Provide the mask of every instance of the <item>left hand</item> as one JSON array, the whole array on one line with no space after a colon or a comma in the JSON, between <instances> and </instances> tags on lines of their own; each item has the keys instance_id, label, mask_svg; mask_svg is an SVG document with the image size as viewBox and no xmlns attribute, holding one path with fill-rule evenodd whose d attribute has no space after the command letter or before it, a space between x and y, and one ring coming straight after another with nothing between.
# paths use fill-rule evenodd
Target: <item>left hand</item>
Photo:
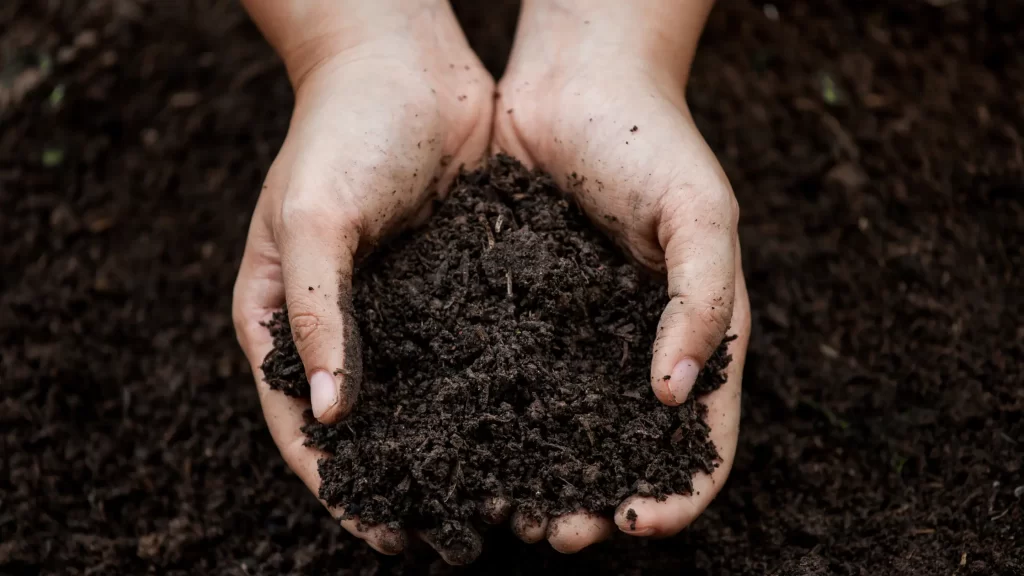
<instances>
[{"instance_id":1,"label":"left hand","mask_svg":"<svg viewBox=\"0 0 1024 576\"><path fill-rule=\"evenodd\" d=\"M728 382L705 398L711 435L722 461L713 474L696 476L692 495L671 495L663 501L633 496L618 507L613 524L631 535L661 537L676 534L696 519L720 490L731 468L738 437L742 372L750 331L749 301L742 272L737 228L739 209L727 177L695 126L684 96L689 64L704 19L672 22L663 3L652 3L588 2L585 10L573 11L571 0L555 9L526 1L513 54L496 102L494 147L552 174L575 198L596 224L603 227L638 263L668 276L669 302L663 314L653 352L651 383L654 393L664 404L677 405L686 400L701 368L729 331L739 337L729 345L733 359L727 370ZM559 552L575 552L612 534L613 521L582 512L538 523L513 522L518 536L531 543L546 537ZM684 37L688 25L693 42L671 47L680 30ZM635 521L625 518L630 509L636 513ZM658 25L672 29L658 34Z\"/></svg>"}]
</instances>

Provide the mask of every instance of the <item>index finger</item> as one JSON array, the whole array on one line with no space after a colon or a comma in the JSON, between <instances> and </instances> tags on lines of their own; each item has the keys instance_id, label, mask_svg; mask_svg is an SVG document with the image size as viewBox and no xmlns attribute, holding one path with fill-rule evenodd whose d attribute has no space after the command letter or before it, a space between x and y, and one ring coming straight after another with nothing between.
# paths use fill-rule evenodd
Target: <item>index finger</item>
<instances>
[{"instance_id":1,"label":"index finger","mask_svg":"<svg viewBox=\"0 0 1024 576\"><path fill-rule=\"evenodd\" d=\"M664 501L636 496L628 498L617 509L614 520L622 532L639 536L671 536L690 525L708 506L724 485L733 464L739 435L742 380L744 364L750 333L750 315L748 295L739 260L737 259L736 305L732 320L732 331L738 337L728 344L732 360L726 369L726 383L700 400L708 407L707 420L710 430L709 438L718 451L720 463L711 474L700 473L694 476L692 494L671 494Z\"/></svg>"}]
</instances>

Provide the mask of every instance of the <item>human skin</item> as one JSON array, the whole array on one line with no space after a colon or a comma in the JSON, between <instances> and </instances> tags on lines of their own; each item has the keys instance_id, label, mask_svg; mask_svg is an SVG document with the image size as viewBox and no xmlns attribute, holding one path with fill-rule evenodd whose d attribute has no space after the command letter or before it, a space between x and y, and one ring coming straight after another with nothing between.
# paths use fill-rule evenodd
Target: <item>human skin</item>
<instances>
[{"instance_id":1,"label":"human skin","mask_svg":"<svg viewBox=\"0 0 1024 576\"><path fill-rule=\"evenodd\" d=\"M652 365L652 387L660 400L673 406L685 400L699 370L729 329L740 337L729 346L734 357L727 384L707 398L712 436L723 460L714 475L697 477L693 496L671 496L664 503L631 497L610 520L586 513L537 522L513 515L512 530L528 543L546 539L558 550L571 553L610 536L615 525L636 536L664 536L678 532L702 512L729 474L738 432L740 383L749 329L749 308L739 262L735 200L722 170L692 123L683 95L690 62L711 1L527 0L524 5L513 55L496 99L492 80L467 45L446 0L320 1L242 0L251 16L284 61L297 98L286 141L270 170L256 207L234 293L233 314L238 338L252 366L268 427L286 462L315 494L319 492L318 453L303 445L303 413L310 408L321 423L336 423L350 411L358 396L359 345L349 297L354 259L397 230L425 218L430 201L446 189L460 166L472 168L491 146L547 170L567 185L573 172L583 178L567 188L585 209L638 263L668 274L671 299L660 324ZM284 304L312 392L308 401L269 391L259 367L273 344L263 323ZM409 535L349 518L340 524L384 554L401 552ZM451 564L472 561L476 551L437 550ZM483 508L500 511L486 521L504 522L509 504L491 501ZM624 517L630 508L638 515L634 531ZM328 508L339 519L345 511Z\"/></svg>"},{"instance_id":2,"label":"human skin","mask_svg":"<svg viewBox=\"0 0 1024 576\"><path fill-rule=\"evenodd\" d=\"M702 400L708 404L711 435L722 460L713 474L697 476L692 495L674 495L661 502L650 498L630 497L618 507L612 520L585 513L540 522L514 519L516 533L527 542L546 538L558 550L572 553L609 536L616 529L637 536L664 537L678 533L700 515L720 490L731 468L738 436L742 371L750 332L749 304L741 266L737 229L739 209L726 175L694 124L684 96L690 67L713 0L524 0L510 63L499 87L494 124L494 147L552 174L597 224L640 264L667 276L670 300L662 316L653 350L650 385L664 404L677 405L685 401L703 365L728 332L738 336L729 346L733 358L725 385ZM626 517L631 509L636 515L635 521Z\"/></svg>"},{"instance_id":3,"label":"human skin","mask_svg":"<svg viewBox=\"0 0 1024 576\"><path fill-rule=\"evenodd\" d=\"M303 415L310 407L316 419L328 425L340 421L357 402L361 361L358 334L351 312L350 291L354 259L403 226L424 219L432 200L448 187L460 166L473 167L486 155L491 125L494 83L468 45L446 0L287 0L244 0L245 8L284 61L295 93L295 107L286 139L267 176L253 215L234 294L233 317L238 339L252 367L268 428L285 461L315 495L319 493L318 452L304 446ZM311 387L310 399L296 399L271 391L263 379L261 363L274 344L262 322L287 303L292 332ZM380 526L361 526L357 519L345 519L340 525L383 553L396 554L404 548L409 535ZM449 562L465 561L440 550ZM336 518L344 517L344 510L329 509Z\"/></svg>"}]
</instances>

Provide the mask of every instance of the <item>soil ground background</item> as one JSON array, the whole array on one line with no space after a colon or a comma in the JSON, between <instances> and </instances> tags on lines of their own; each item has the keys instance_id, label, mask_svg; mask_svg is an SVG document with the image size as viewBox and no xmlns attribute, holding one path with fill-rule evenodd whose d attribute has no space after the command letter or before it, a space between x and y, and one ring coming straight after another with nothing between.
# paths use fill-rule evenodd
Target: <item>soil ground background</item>
<instances>
[{"instance_id":1,"label":"soil ground background","mask_svg":"<svg viewBox=\"0 0 1024 576\"><path fill-rule=\"evenodd\" d=\"M827 575L832 574L1024 574L1024 253L1024 2L777 0L774 11L749 0L720 0L705 36L688 93L693 115L730 176L742 207L741 236L753 310L753 332L744 383L744 424L733 474L718 500L690 530L673 540L639 543L622 538L570 558L517 543L500 530L470 573L526 573L555 568L622 573ZM235 2L96 0L57 2L13 0L0 6L0 574L280 574L438 574L452 571L421 550L394 559L377 556L337 527L284 465L271 441L230 322L231 289L256 195L287 127L292 98L282 69ZM487 65L497 69L508 46L515 6L465 1L458 6Z\"/></svg>"}]
</instances>

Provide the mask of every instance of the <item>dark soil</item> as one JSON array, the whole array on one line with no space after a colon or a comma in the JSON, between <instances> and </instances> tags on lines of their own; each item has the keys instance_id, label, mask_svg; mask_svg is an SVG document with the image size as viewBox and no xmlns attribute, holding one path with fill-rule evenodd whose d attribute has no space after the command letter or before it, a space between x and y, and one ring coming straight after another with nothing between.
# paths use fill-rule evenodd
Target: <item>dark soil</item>
<instances>
[{"instance_id":1,"label":"dark soil","mask_svg":"<svg viewBox=\"0 0 1024 576\"><path fill-rule=\"evenodd\" d=\"M549 176L528 171L515 159L501 154L477 171L461 175L426 227L405 236L360 265L353 281L353 309L364 341L364 384L355 412L336 426L306 425L307 443L334 456L320 462L321 498L366 523L435 530L435 538L448 549L471 550L467 531L487 497L500 496L528 516L560 515L581 509L610 516L621 501L633 493L660 498L672 493L691 494L693 472L712 473L718 456L705 421L707 407L696 400L723 385L730 357L724 342L705 366L688 401L676 409L657 401L649 384L651 350L667 294L664 283L642 276L556 187ZM287 312L280 312L268 326L276 344L262 365L269 386L291 395L308 397L309 387L287 321Z\"/></svg>"},{"instance_id":2,"label":"dark soil","mask_svg":"<svg viewBox=\"0 0 1024 576\"><path fill-rule=\"evenodd\" d=\"M1013 575L1024 570L1024 274L1024 4L1012 1L913 2L777 0L778 20L749 0L718 1L687 92L695 119L728 173L742 207L741 240L754 317L744 380L743 424L731 480L697 523L676 539L644 543L624 536L573 557L560 556L544 544L526 546L496 527L472 572L536 574L555 570L602 573L829 575ZM283 464L269 435L230 321L231 290L255 198L287 128L292 98L284 72L234 1L186 2L9 0L0 11L0 574L442 574L452 571L427 550L383 558L345 534ZM508 46L508 20L471 34L493 63ZM458 2L465 17L485 23L491 2Z\"/></svg>"}]
</instances>

